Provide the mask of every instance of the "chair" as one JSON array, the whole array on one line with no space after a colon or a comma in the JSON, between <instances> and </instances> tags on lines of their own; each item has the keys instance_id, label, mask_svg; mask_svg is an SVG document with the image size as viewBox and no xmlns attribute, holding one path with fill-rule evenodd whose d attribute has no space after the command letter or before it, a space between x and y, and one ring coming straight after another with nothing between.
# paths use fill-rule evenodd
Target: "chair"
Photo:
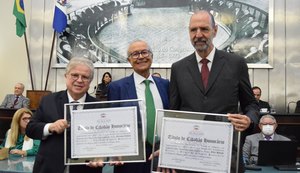
<instances>
[{"instance_id":1,"label":"chair","mask_svg":"<svg viewBox=\"0 0 300 173\"><path fill-rule=\"evenodd\" d=\"M296 104L295 112L293 113L300 113L300 100L298 100Z\"/></svg>"}]
</instances>

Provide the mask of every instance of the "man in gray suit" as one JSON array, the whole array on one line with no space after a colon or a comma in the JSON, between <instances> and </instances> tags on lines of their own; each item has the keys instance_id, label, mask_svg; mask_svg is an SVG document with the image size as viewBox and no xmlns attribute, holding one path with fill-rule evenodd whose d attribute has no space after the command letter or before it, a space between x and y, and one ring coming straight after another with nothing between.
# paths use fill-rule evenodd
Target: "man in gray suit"
<instances>
[{"instance_id":1,"label":"man in gray suit","mask_svg":"<svg viewBox=\"0 0 300 173\"><path fill-rule=\"evenodd\" d=\"M170 109L177 110L200 112L217 113L228 114L228 119L234 126L235 130L242 132L252 128L258 121L259 110L251 89L249 78L247 65L242 57L219 50L216 49L213 44L213 38L216 36L218 27L215 23L213 16L208 11L199 11L191 16L189 27L190 40L196 51L190 55L175 63L171 66L170 91ZM208 61L206 69L201 67L205 64L199 62L206 59ZM243 166L241 163L239 171L243 173ZM203 68L208 76L203 75L204 73ZM242 161L242 157L240 154L240 164ZM239 111L239 105L242 112L241 114Z\"/></svg>"},{"instance_id":2,"label":"man in gray suit","mask_svg":"<svg viewBox=\"0 0 300 173\"><path fill-rule=\"evenodd\" d=\"M257 164L258 154L259 141L261 140L265 140L272 141L270 140L279 141L289 141L290 139L281 135L277 134L275 131L277 127L278 126L275 118L271 115L267 114L267 115L262 116L260 120L259 127L261 131L262 132L251 135L247 136L243 147L243 157L246 164Z\"/></svg>"},{"instance_id":3,"label":"man in gray suit","mask_svg":"<svg viewBox=\"0 0 300 173\"><path fill-rule=\"evenodd\" d=\"M12 108L16 109L23 108L28 108L30 103L28 98L27 98L22 95L25 89L24 84L20 83L17 83L14 88L14 94L7 94L5 98L0 106L0 108Z\"/></svg>"}]
</instances>

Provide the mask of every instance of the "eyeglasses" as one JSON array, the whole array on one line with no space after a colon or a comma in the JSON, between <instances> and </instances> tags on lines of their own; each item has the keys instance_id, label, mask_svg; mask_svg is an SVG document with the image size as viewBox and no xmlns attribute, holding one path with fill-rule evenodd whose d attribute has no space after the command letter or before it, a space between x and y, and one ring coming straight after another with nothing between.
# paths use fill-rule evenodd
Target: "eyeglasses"
<instances>
[{"instance_id":1,"label":"eyeglasses","mask_svg":"<svg viewBox=\"0 0 300 173\"><path fill-rule=\"evenodd\" d=\"M25 122L30 121L31 117L25 117L20 120L25 121L27 121Z\"/></svg>"},{"instance_id":2,"label":"eyeglasses","mask_svg":"<svg viewBox=\"0 0 300 173\"><path fill-rule=\"evenodd\" d=\"M85 82L90 81L90 77L89 76L80 75L75 73L76 74L72 73L70 74L68 75L70 75L72 80L74 80L74 81L79 79L80 77L81 76L81 80Z\"/></svg>"},{"instance_id":3,"label":"eyeglasses","mask_svg":"<svg viewBox=\"0 0 300 173\"><path fill-rule=\"evenodd\" d=\"M259 123L262 125L275 125L277 123Z\"/></svg>"},{"instance_id":4,"label":"eyeglasses","mask_svg":"<svg viewBox=\"0 0 300 173\"><path fill-rule=\"evenodd\" d=\"M140 55L143 55L141 56L145 58L149 57L149 56L152 52L148 50L144 50L140 51L136 51L130 54L129 57L134 58L132 59L136 59L140 57Z\"/></svg>"}]
</instances>

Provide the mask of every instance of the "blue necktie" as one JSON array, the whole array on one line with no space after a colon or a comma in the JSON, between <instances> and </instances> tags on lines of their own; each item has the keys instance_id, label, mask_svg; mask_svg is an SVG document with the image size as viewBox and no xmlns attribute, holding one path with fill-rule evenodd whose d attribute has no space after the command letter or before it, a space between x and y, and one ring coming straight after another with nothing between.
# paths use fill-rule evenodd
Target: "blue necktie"
<instances>
[{"instance_id":1,"label":"blue necktie","mask_svg":"<svg viewBox=\"0 0 300 173\"><path fill-rule=\"evenodd\" d=\"M151 145L153 142L154 131L155 115L155 106L153 97L152 93L150 89L150 80L145 80L144 82L146 87L145 88L145 93L146 107L147 125L147 140Z\"/></svg>"}]
</instances>

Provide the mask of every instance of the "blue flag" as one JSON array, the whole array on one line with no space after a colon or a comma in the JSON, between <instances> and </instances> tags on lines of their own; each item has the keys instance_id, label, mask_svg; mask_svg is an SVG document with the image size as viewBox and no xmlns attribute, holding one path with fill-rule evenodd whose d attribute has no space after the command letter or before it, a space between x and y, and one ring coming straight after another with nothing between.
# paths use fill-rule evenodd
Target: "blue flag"
<instances>
[{"instance_id":1,"label":"blue flag","mask_svg":"<svg viewBox=\"0 0 300 173\"><path fill-rule=\"evenodd\" d=\"M55 6L54 15L53 23L53 27L56 32L60 33L64 31L67 25L67 16L65 2L63 3L61 3L57 1Z\"/></svg>"}]
</instances>

